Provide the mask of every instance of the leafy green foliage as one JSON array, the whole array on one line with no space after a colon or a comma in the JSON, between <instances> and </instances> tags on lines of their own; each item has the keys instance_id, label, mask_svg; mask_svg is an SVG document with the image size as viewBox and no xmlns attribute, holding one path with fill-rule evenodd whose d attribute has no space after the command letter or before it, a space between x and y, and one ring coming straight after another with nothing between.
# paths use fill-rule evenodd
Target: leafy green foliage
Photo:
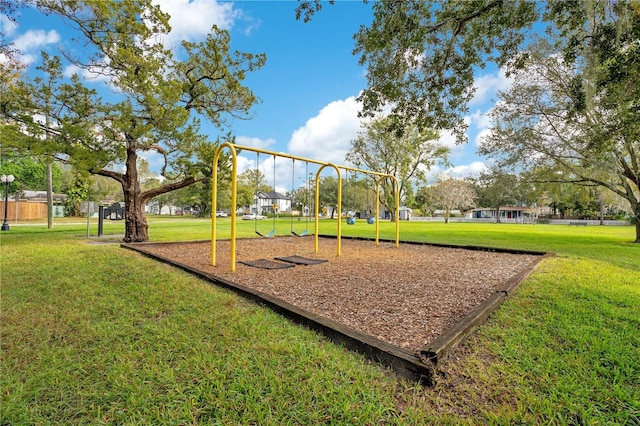
<instances>
[{"instance_id":1,"label":"leafy green foliage","mask_svg":"<svg viewBox=\"0 0 640 426\"><path fill-rule=\"evenodd\" d=\"M65 212L66 216L80 216L80 202L88 200L88 195L90 191L91 181L89 173L85 171L79 171L74 174L74 177L69 187L66 192L67 198Z\"/></svg>"},{"instance_id":2,"label":"leafy green foliage","mask_svg":"<svg viewBox=\"0 0 640 426\"><path fill-rule=\"evenodd\" d=\"M547 2L487 0L460 1L411 0L399 2L383 1L373 3L374 19L370 26L362 26L356 35L355 54L360 54L360 64L367 66L368 87L359 98L363 103L362 115L373 116L388 107L401 130L414 126L418 128L452 129L459 143L466 141L464 117L474 93L474 71L492 61L514 77L515 85L497 106L495 115L511 132L497 129L501 143L483 147L482 153L491 154L518 173L531 164L563 168L575 183L604 186L628 200L637 222L640 217L640 169L638 100L640 96L639 73L640 7L637 0L616 2L579 0L575 1L551 0ZM542 53L531 48L528 30L539 19L545 25L547 36L554 43ZM300 0L296 15L306 21L322 8L318 1ZM640 225L637 229L637 241L640 242Z\"/></svg>"},{"instance_id":3,"label":"leafy green foliage","mask_svg":"<svg viewBox=\"0 0 640 426\"><path fill-rule=\"evenodd\" d=\"M319 212L329 213L328 212L331 207L331 218L335 217L336 209L338 202L337 198L338 188L338 179L333 176L324 176L320 178L319 187L319 203L318 208Z\"/></svg>"},{"instance_id":4,"label":"leafy green foliage","mask_svg":"<svg viewBox=\"0 0 640 426\"><path fill-rule=\"evenodd\" d=\"M42 162L36 161L30 157L19 156L19 157L5 155L0 166L0 174L5 175L11 174L15 177L15 181L9 186L9 190L13 193L19 190L23 190L46 191L46 165ZM60 192L62 189L62 177L63 173L61 169L57 164L52 164L53 188L54 192Z\"/></svg>"},{"instance_id":5,"label":"leafy green foliage","mask_svg":"<svg viewBox=\"0 0 640 426\"><path fill-rule=\"evenodd\" d=\"M425 180L426 172L437 162L446 162L450 149L437 143L438 133L432 130L420 130L416 127L402 128L394 117L379 117L363 125L364 128L351 143L351 149L347 155L347 160L358 167L362 167L369 170L394 176L399 180L399 198L403 198L412 181L421 182ZM395 211L394 202L396 189L388 179L383 179L383 186L384 194L379 201L390 211Z\"/></svg>"},{"instance_id":6,"label":"leafy green foliage","mask_svg":"<svg viewBox=\"0 0 640 426\"><path fill-rule=\"evenodd\" d=\"M534 2L522 1L477 0L471 1L438 1L410 0L399 2L373 2L374 19L370 27L362 27L355 36L356 42L354 53L360 55L359 63L366 66L368 85L359 98L363 103L363 115L371 115L390 105L392 112L405 126L414 124L421 128L452 129L460 143L466 139L463 117L467 110L467 104L474 94L474 68L484 68L487 61L493 61L502 66L517 52L525 37L522 29L530 26L538 17Z\"/></svg>"},{"instance_id":7,"label":"leafy green foliage","mask_svg":"<svg viewBox=\"0 0 640 426\"><path fill-rule=\"evenodd\" d=\"M478 194L478 205L496 208L498 223L500 220L500 208L504 206L515 206L521 199L521 195L518 187L519 183L518 176L511 174L506 174L496 170L482 172L476 180L476 190Z\"/></svg>"},{"instance_id":8,"label":"leafy green foliage","mask_svg":"<svg viewBox=\"0 0 640 426\"><path fill-rule=\"evenodd\" d=\"M602 67L597 64L570 63L555 55L555 48L541 39L530 51L523 71L518 72L510 90L500 94L500 100L492 113L492 132L482 143L479 152L495 158L499 167L514 170L520 173L530 170L538 181L565 183L604 188L625 199L636 217L640 212L640 129L635 122L639 120L637 109L632 111L637 100L634 95L638 81L627 76L628 93L623 94L606 84L597 89L598 78L593 75ZM617 45L617 50L625 50L625 46ZM640 226L636 237L640 243ZM588 59L593 59L596 52L592 52ZM576 84L576 78L580 78L581 84Z\"/></svg>"},{"instance_id":9,"label":"leafy green foliage","mask_svg":"<svg viewBox=\"0 0 640 426\"><path fill-rule=\"evenodd\" d=\"M267 182L265 175L257 168L250 168L241 173L237 178L237 203L239 207L248 207L253 204L255 204L255 197L257 192L266 192L274 190Z\"/></svg>"}]
</instances>

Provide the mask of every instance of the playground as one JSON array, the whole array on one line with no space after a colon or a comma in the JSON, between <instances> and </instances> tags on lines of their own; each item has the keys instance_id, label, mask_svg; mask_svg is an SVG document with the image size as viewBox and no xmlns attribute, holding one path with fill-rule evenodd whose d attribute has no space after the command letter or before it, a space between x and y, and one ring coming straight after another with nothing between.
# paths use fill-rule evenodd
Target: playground
<instances>
[{"instance_id":1,"label":"playground","mask_svg":"<svg viewBox=\"0 0 640 426\"><path fill-rule=\"evenodd\" d=\"M255 151L258 157L261 153L273 156L275 186L275 165L276 157L303 161L317 163L315 191L314 232L306 237L291 231L292 236L274 237L276 220L270 233L260 233L256 225L255 233L262 238L237 238L237 216L230 217L231 239L218 239L217 215L212 216L211 241L186 243L128 244L124 246L179 267L265 304L293 319L320 331L334 339L377 360L382 360L406 377L429 384L433 383L433 367L474 330L530 272L545 253L474 247L438 246L400 242L399 220L395 222L395 240L379 240L379 220L374 220L375 238L370 240L342 238L342 219L336 220L336 237L319 237L319 179L324 168L333 169L337 174L337 217L341 218L342 191L341 172L370 174L376 182L374 218L378 219L381 182L387 181L395 202L395 217L399 217L399 184L393 176L264 150L225 143L217 149L213 164L212 207L216 211L218 162L223 150L230 149L232 162L231 201L232 211L236 211L237 149ZM347 216L346 225L353 225L356 219Z\"/></svg>"}]
</instances>

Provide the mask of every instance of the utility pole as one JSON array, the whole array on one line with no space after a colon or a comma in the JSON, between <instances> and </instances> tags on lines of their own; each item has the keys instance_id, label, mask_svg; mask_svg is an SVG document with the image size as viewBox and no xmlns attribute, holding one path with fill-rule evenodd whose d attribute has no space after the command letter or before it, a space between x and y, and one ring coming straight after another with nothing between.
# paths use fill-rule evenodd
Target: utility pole
<instances>
[{"instance_id":1,"label":"utility pole","mask_svg":"<svg viewBox=\"0 0 640 426\"><path fill-rule=\"evenodd\" d=\"M47 198L47 219L48 229L53 229L53 193L52 170L52 161L50 157L46 160L46 176ZM50 121L48 111L49 113L49 105L47 101L47 109L45 119L45 123L46 129L45 133L47 140L49 137L49 131Z\"/></svg>"}]
</instances>

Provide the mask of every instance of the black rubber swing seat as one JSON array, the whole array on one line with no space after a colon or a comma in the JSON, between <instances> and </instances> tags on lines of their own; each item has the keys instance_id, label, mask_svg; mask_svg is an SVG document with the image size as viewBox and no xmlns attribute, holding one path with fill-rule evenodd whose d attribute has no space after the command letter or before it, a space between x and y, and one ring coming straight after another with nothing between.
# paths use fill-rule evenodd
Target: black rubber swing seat
<instances>
[{"instance_id":1,"label":"black rubber swing seat","mask_svg":"<svg viewBox=\"0 0 640 426\"><path fill-rule=\"evenodd\" d=\"M275 257L274 259L293 264L302 265L314 265L324 263L328 260L318 259L311 259L296 255L292 256L284 257Z\"/></svg>"},{"instance_id":2,"label":"black rubber swing seat","mask_svg":"<svg viewBox=\"0 0 640 426\"><path fill-rule=\"evenodd\" d=\"M258 260L246 261L239 261L239 263L249 266L263 269L267 269L271 270L276 269L283 269L295 267L295 264L279 262L274 261L266 259L256 259Z\"/></svg>"}]
</instances>

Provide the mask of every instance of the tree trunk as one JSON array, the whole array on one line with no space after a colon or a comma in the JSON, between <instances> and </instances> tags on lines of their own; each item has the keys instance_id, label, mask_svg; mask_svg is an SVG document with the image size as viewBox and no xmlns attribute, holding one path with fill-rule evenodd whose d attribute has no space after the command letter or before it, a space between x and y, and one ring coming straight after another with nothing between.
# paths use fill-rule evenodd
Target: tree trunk
<instances>
[{"instance_id":1,"label":"tree trunk","mask_svg":"<svg viewBox=\"0 0 640 426\"><path fill-rule=\"evenodd\" d=\"M123 184L123 192L125 207L125 233L124 242L144 242L148 241L148 226L144 210L146 198L142 197L138 174L137 161L137 155L135 147L135 143L127 143L126 171Z\"/></svg>"},{"instance_id":2,"label":"tree trunk","mask_svg":"<svg viewBox=\"0 0 640 426\"><path fill-rule=\"evenodd\" d=\"M501 223L500 218L500 208L498 205L496 212L496 223Z\"/></svg>"},{"instance_id":3,"label":"tree trunk","mask_svg":"<svg viewBox=\"0 0 640 426\"><path fill-rule=\"evenodd\" d=\"M125 191L124 201L125 203L125 235L124 242L144 242L148 241L148 226L144 212L144 205L142 202L139 192L136 197L135 191Z\"/></svg>"},{"instance_id":4,"label":"tree trunk","mask_svg":"<svg viewBox=\"0 0 640 426\"><path fill-rule=\"evenodd\" d=\"M134 181L128 183L127 188L124 188L124 192L125 213L124 217L125 221L125 233L124 242L130 243L133 242L144 242L148 241L148 226L144 210L146 200L141 195L139 182L136 178Z\"/></svg>"},{"instance_id":5,"label":"tree trunk","mask_svg":"<svg viewBox=\"0 0 640 426\"><path fill-rule=\"evenodd\" d=\"M53 218L53 188L52 165L52 161L49 157L46 163L46 179L47 201L47 221L48 229L53 229L54 225ZM45 123L46 129L50 129L49 103L48 100L46 104L47 110L45 117ZM48 139L49 138L49 134L48 130L45 134L45 138Z\"/></svg>"}]
</instances>

